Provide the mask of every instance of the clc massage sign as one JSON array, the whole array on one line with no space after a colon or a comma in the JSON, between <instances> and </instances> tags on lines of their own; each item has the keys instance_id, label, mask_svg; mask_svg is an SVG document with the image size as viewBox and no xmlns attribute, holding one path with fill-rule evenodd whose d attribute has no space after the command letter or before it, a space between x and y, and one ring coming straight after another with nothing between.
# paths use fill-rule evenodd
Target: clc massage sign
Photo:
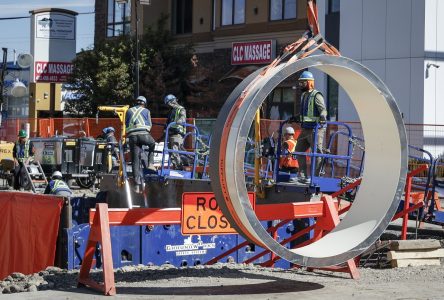
<instances>
[{"instance_id":1,"label":"clc massage sign","mask_svg":"<svg viewBox=\"0 0 444 300\"><path fill-rule=\"evenodd\" d=\"M246 42L232 43L231 65L257 64L268 64L274 60L275 56L275 41L271 40L265 40L267 41Z\"/></svg>"},{"instance_id":2,"label":"clc massage sign","mask_svg":"<svg viewBox=\"0 0 444 300\"><path fill-rule=\"evenodd\" d=\"M39 61L35 63L35 79L34 77L35 82L52 82L59 83L66 82L68 77L72 72L73 68L73 64L68 62L45 62Z\"/></svg>"}]
</instances>

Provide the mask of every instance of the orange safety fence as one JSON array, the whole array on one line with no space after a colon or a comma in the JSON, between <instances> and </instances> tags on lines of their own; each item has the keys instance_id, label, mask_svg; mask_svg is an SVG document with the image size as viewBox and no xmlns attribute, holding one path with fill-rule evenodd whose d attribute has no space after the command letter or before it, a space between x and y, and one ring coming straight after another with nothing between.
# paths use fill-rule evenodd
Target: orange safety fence
<instances>
[{"instance_id":1,"label":"orange safety fence","mask_svg":"<svg viewBox=\"0 0 444 300\"><path fill-rule=\"evenodd\" d=\"M103 128L111 126L116 129L116 136L120 138L120 129L121 127L119 118L99 118L97 122L95 118L42 118L38 119L28 118L19 118L15 119L3 119L0 129L0 140L13 142L16 141L19 129L25 129L26 124L29 123L31 127L30 137L50 137L56 134L71 137L79 137L81 131L85 131L86 135L92 137L96 137L101 134ZM430 151L435 158L444 153L444 125L420 124L405 124L408 142L410 145ZM275 120L261 119L261 134L262 138L272 136L277 137L281 120ZM360 122L343 122L352 127L353 135L358 137L363 138L362 128ZM163 132L163 127L154 125L152 129L152 134L155 139L159 139ZM166 123L166 118L152 118L153 123ZM293 123L292 126L295 130L297 136L300 129L299 124ZM195 119L187 119L187 122L193 124ZM326 138L330 137L327 129ZM332 126L331 130L336 130ZM339 140L339 144L344 143Z\"/></svg>"},{"instance_id":2,"label":"orange safety fence","mask_svg":"<svg viewBox=\"0 0 444 300\"><path fill-rule=\"evenodd\" d=\"M0 210L2 213L0 220L0 280L14 272L19 272L25 274L29 274L34 273L54 264L57 237L59 228L60 213L64 202L63 198L54 196L15 192L0 192Z\"/></svg>"},{"instance_id":3,"label":"orange safety fence","mask_svg":"<svg viewBox=\"0 0 444 300\"><path fill-rule=\"evenodd\" d=\"M30 124L31 131L30 133L30 137L41 137L45 138L52 137L56 135L76 138L82 136L82 131L85 132L86 136L96 138L102 134L102 130L106 127L114 127L116 131L116 136L119 140L121 133L121 121L117 118L38 118L39 119L31 118L18 118L16 119L9 119L3 120L0 129L0 140L5 141L13 142L17 140L18 131L22 129L26 129L26 124ZM167 119L165 118L152 118L153 125L151 133L154 139L159 139L162 135ZM186 123L194 124L194 118L188 118Z\"/></svg>"}]
</instances>

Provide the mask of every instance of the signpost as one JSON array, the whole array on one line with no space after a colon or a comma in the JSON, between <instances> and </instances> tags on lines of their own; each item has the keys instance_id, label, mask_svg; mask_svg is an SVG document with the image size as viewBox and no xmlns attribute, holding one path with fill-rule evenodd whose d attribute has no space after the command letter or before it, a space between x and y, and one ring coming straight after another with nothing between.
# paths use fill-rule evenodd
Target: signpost
<instances>
[{"instance_id":1,"label":"signpost","mask_svg":"<svg viewBox=\"0 0 444 300\"><path fill-rule=\"evenodd\" d=\"M30 67L30 88L29 117L35 119L42 117L48 117L61 116L63 108L62 101L61 84L67 82L69 77L73 70L73 66L72 62L76 55L76 20L77 12L69 10L56 8L46 8L31 11L31 54L34 60ZM34 133L37 128L37 124L35 121L31 126Z\"/></svg>"}]
</instances>

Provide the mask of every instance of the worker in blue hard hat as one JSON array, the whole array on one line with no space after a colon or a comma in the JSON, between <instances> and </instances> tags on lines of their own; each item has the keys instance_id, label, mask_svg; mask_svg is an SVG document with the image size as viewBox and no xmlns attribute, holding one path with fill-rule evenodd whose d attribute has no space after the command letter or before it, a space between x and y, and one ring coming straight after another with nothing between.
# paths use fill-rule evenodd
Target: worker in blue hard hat
<instances>
[{"instance_id":1,"label":"worker in blue hard hat","mask_svg":"<svg viewBox=\"0 0 444 300\"><path fill-rule=\"evenodd\" d=\"M111 153L112 159L112 166L114 167L118 166L119 150L118 146L118 142L115 136L115 131L114 127L107 127L103 129L105 136L104 136L107 143L107 149L108 153ZM109 171L110 170L110 166L108 166Z\"/></svg>"},{"instance_id":2,"label":"worker in blue hard hat","mask_svg":"<svg viewBox=\"0 0 444 300\"><path fill-rule=\"evenodd\" d=\"M152 125L150 111L146 108L147 104L147 99L143 96L138 96L136 100L136 105L127 110L126 117L126 137L128 138L130 150L132 158L132 168L135 185L134 190L138 193L142 192L142 183L141 162L142 146L148 146L148 169L154 170L154 159L155 141L150 133Z\"/></svg>"},{"instance_id":3,"label":"worker in blue hard hat","mask_svg":"<svg viewBox=\"0 0 444 300\"><path fill-rule=\"evenodd\" d=\"M168 148L176 151L183 150L184 137L186 133L185 126L181 125L186 123L186 111L184 107L179 104L176 96L170 94L164 97L164 103L171 109L168 116L167 125L171 124L168 130ZM171 163L172 167L176 169L181 169L184 163L179 153L170 153Z\"/></svg>"},{"instance_id":4,"label":"worker in blue hard hat","mask_svg":"<svg viewBox=\"0 0 444 300\"><path fill-rule=\"evenodd\" d=\"M21 186L25 176L26 176L24 172L25 165L29 164L34 158L35 150L32 142L27 137L27 132L21 128L18 133L18 139L13 148L13 156L15 169L14 170L13 185L14 189L18 190Z\"/></svg>"},{"instance_id":5,"label":"worker in blue hard hat","mask_svg":"<svg viewBox=\"0 0 444 300\"><path fill-rule=\"evenodd\" d=\"M62 174L60 171L56 171L52 173L51 179L46 188L44 192L44 194L48 194L66 197L70 197L72 194L72 192L68 185L63 181Z\"/></svg>"},{"instance_id":6,"label":"worker in blue hard hat","mask_svg":"<svg viewBox=\"0 0 444 300\"><path fill-rule=\"evenodd\" d=\"M295 151L298 152L304 152L313 147L316 142L317 153L323 153L323 141L325 133L325 125L327 117L327 112L324 98L321 92L317 91L315 88L315 82L313 74L308 71L303 71L298 80L298 84L302 92L300 103L300 112L296 120L301 123L301 132L297 140ZM307 176L307 164L305 155L298 155L299 171L299 181L302 183L309 183L310 181ZM322 158L318 157L317 156L316 161L315 175L319 176L320 167ZM316 126L318 126L316 141L314 141L314 134Z\"/></svg>"}]
</instances>

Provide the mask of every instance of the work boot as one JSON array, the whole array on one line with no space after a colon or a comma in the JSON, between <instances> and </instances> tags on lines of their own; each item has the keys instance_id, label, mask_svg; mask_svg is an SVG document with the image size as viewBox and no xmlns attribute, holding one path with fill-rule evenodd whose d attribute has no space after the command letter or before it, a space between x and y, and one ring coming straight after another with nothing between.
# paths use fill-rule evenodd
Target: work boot
<instances>
[{"instance_id":1,"label":"work boot","mask_svg":"<svg viewBox=\"0 0 444 300\"><path fill-rule=\"evenodd\" d=\"M138 194L141 194L143 192L142 189L142 185L140 184L135 184L133 187L133 191Z\"/></svg>"},{"instance_id":2,"label":"work boot","mask_svg":"<svg viewBox=\"0 0 444 300\"><path fill-rule=\"evenodd\" d=\"M304 184L310 184L311 182L310 178L302 177L298 179L298 182Z\"/></svg>"}]
</instances>

